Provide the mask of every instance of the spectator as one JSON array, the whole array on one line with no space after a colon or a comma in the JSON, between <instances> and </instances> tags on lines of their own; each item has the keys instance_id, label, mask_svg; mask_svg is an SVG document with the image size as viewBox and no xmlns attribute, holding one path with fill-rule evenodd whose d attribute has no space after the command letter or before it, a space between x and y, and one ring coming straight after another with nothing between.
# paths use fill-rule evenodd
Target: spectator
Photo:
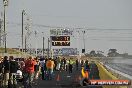
<instances>
[{"instance_id":1,"label":"spectator","mask_svg":"<svg viewBox=\"0 0 132 88\"><path fill-rule=\"evenodd\" d=\"M37 57L35 59L34 72L35 70L34 77L35 79L39 79L38 78L40 70L40 63Z\"/></svg>"},{"instance_id":2,"label":"spectator","mask_svg":"<svg viewBox=\"0 0 132 88\"><path fill-rule=\"evenodd\" d=\"M72 73L73 66L73 62L70 57L69 64L69 73Z\"/></svg>"},{"instance_id":3,"label":"spectator","mask_svg":"<svg viewBox=\"0 0 132 88\"><path fill-rule=\"evenodd\" d=\"M81 60L81 67L84 67L84 60Z\"/></svg>"},{"instance_id":4,"label":"spectator","mask_svg":"<svg viewBox=\"0 0 132 88\"><path fill-rule=\"evenodd\" d=\"M56 70L57 66L57 56L54 60L55 65L54 69L56 72L57 68Z\"/></svg>"},{"instance_id":5,"label":"spectator","mask_svg":"<svg viewBox=\"0 0 132 88\"><path fill-rule=\"evenodd\" d=\"M54 61L50 60L52 59L50 57L49 59L46 63L47 70L48 72L49 80L52 80L53 77L52 76L54 67L55 67Z\"/></svg>"},{"instance_id":6,"label":"spectator","mask_svg":"<svg viewBox=\"0 0 132 88\"><path fill-rule=\"evenodd\" d=\"M4 58L0 57L0 88L3 87L3 73L4 69L2 68L4 68L3 63L3 59Z\"/></svg>"},{"instance_id":7,"label":"spectator","mask_svg":"<svg viewBox=\"0 0 132 88\"><path fill-rule=\"evenodd\" d=\"M65 69L67 72L68 66L68 60L66 59Z\"/></svg>"},{"instance_id":8,"label":"spectator","mask_svg":"<svg viewBox=\"0 0 132 88\"><path fill-rule=\"evenodd\" d=\"M42 80L45 80L46 78L46 69L47 71L46 66L46 62L45 61L47 60L43 59L41 62L40 60L40 64L42 76Z\"/></svg>"},{"instance_id":9,"label":"spectator","mask_svg":"<svg viewBox=\"0 0 132 88\"><path fill-rule=\"evenodd\" d=\"M9 75L10 71L10 64L9 60L7 56L4 56L4 62L3 60L4 68L4 88L8 88Z\"/></svg>"},{"instance_id":10,"label":"spectator","mask_svg":"<svg viewBox=\"0 0 132 88\"><path fill-rule=\"evenodd\" d=\"M56 70L60 70L61 62L61 60L58 56L57 61L57 63Z\"/></svg>"},{"instance_id":11,"label":"spectator","mask_svg":"<svg viewBox=\"0 0 132 88\"><path fill-rule=\"evenodd\" d=\"M10 86L9 84L10 88L16 88L17 83L16 78L16 73L18 69L19 65L18 67L18 62L14 60L14 57L12 56L9 57L10 63L10 75L9 73L10 81Z\"/></svg>"},{"instance_id":12,"label":"spectator","mask_svg":"<svg viewBox=\"0 0 132 88\"><path fill-rule=\"evenodd\" d=\"M88 73L90 69L89 62L87 59L85 62L85 71L88 71Z\"/></svg>"},{"instance_id":13,"label":"spectator","mask_svg":"<svg viewBox=\"0 0 132 88\"><path fill-rule=\"evenodd\" d=\"M64 69L65 71L66 69L66 59L63 57Z\"/></svg>"},{"instance_id":14,"label":"spectator","mask_svg":"<svg viewBox=\"0 0 132 88\"><path fill-rule=\"evenodd\" d=\"M22 58L19 62L21 72L22 70L23 72L25 65L24 58Z\"/></svg>"},{"instance_id":15,"label":"spectator","mask_svg":"<svg viewBox=\"0 0 132 88\"><path fill-rule=\"evenodd\" d=\"M25 67L23 75L24 74L23 78L24 77L23 81L24 79L24 88L27 88L32 86L32 84L34 77L34 67L35 63L31 56L28 58L29 59L25 61Z\"/></svg>"},{"instance_id":16,"label":"spectator","mask_svg":"<svg viewBox=\"0 0 132 88\"><path fill-rule=\"evenodd\" d=\"M78 67L79 63L77 58L76 63L76 70L78 70Z\"/></svg>"}]
</instances>

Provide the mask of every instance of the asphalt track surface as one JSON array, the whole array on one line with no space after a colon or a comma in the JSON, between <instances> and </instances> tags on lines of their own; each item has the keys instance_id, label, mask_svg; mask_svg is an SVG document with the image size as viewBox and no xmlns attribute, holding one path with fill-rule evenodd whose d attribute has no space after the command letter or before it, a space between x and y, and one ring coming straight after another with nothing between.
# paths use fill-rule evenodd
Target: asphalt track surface
<instances>
[{"instance_id":1,"label":"asphalt track surface","mask_svg":"<svg viewBox=\"0 0 132 88\"><path fill-rule=\"evenodd\" d=\"M105 61L108 62L103 64L106 65L114 69L129 75L132 76L132 59L124 58L114 58L112 59L106 60L105 58Z\"/></svg>"},{"instance_id":2,"label":"asphalt track surface","mask_svg":"<svg viewBox=\"0 0 132 88\"><path fill-rule=\"evenodd\" d=\"M54 79L52 80L41 80L41 78L36 81L36 85L33 85L33 88L101 88L103 87L91 86L84 87L80 86L80 83L81 79L80 81L81 73L81 65L80 67L77 71L74 65L73 69L73 71L74 72L70 73L67 71L54 71L54 75L53 73ZM94 63L90 63L90 76L89 74L90 79L100 79L99 74L99 72L96 64ZM20 88L22 88L21 86Z\"/></svg>"}]
</instances>

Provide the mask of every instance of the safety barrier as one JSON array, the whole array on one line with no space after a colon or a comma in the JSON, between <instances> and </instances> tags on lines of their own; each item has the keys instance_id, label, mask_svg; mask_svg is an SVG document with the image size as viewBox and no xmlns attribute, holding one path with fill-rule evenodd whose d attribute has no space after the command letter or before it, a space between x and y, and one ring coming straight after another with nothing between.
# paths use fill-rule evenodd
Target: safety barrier
<instances>
[{"instance_id":1,"label":"safety barrier","mask_svg":"<svg viewBox=\"0 0 132 88\"><path fill-rule=\"evenodd\" d=\"M112 79L119 79L117 78L109 72L106 70L106 69L101 63L97 62L96 63L98 67L100 79L105 79L103 80ZM126 86L103 86L103 88L129 88Z\"/></svg>"}]
</instances>

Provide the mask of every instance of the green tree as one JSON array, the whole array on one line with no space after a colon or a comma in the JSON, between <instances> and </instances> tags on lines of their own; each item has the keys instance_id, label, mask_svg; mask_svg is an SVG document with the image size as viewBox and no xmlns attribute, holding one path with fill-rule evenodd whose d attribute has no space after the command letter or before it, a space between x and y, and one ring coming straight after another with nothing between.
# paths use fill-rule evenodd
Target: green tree
<instances>
[{"instance_id":1,"label":"green tree","mask_svg":"<svg viewBox=\"0 0 132 88\"><path fill-rule=\"evenodd\" d=\"M119 55L119 53L117 53L117 49L109 49L109 51L107 55L110 57L114 57Z\"/></svg>"},{"instance_id":2,"label":"green tree","mask_svg":"<svg viewBox=\"0 0 132 88\"><path fill-rule=\"evenodd\" d=\"M93 49L90 53L91 56L96 56L96 53Z\"/></svg>"}]
</instances>

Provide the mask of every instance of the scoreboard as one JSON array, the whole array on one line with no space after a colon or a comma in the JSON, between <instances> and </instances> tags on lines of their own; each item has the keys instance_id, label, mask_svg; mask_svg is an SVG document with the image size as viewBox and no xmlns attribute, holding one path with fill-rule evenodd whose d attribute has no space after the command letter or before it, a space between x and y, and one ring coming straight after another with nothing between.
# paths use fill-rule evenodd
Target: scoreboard
<instances>
[{"instance_id":1,"label":"scoreboard","mask_svg":"<svg viewBox=\"0 0 132 88\"><path fill-rule=\"evenodd\" d=\"M70 42L68 41L52 41L52 46L70 46Z\"/></svg>"},{"instance_id":2,"label":"scoreboard","mask_svg":"<svg viewBox=\"0 0 132 88\"><path fill-rule=\"evenodd\" d=\"M54 41L70 41L70 36L51 36L51 40Z\"/></svg>"},{"instance_id":3,"label":"scoreboard","mask_svg":"<svg viewBox=\"0 0 132 88\"><path fill-rule=\"evenodd\" d=\"M52 46L70 46L70 36L50 36L52 42Z\"/></svg>"}]
</instances>

